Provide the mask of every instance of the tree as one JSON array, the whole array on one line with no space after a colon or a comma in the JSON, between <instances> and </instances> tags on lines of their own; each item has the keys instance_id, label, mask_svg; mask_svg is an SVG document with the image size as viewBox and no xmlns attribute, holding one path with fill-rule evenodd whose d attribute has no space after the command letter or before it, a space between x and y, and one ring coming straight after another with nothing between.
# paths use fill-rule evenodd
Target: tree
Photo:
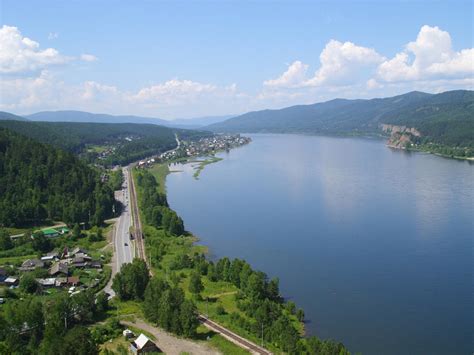
<instances>
[{"instance_id":1,"label":"tree","mask_svg":"<svg viewBox=\"0 0 474 355\"><path fill-rule=\"evenodd\" d=\"M68 331L62 340L59 355L68 355L72 354L79 355L91 355L98 354L98 350L97 345L94 341L89 330L85 327L81 326L76 326Z\"/></svg>"},{"instance_id":2,"label":"tree","mask_svg":"<svg viewBox=\"0 0 474 355\"><path fill-rule=\"evenodd\" d=\"M304 310L300 308L301 309L298 309L296 313L296 318L297 316L298 321L302 322L304 321L305 313L304 315Z\"/></svg>"},{"instance_id":3,"label":"tree","mask_svg":"<svg viewBox=\"0 0 474 355\"><path fill-rule=\"evenodd\" d=\"M98 313L105 313L108 309L109 308L108 301L108 297L104 292L100 292L97 296L96 301L96 309Z\"/></svg>"},{"instance_id":4,"label":"tree","mask_svg":"<svg viewBox=\"0 0 474 355\"><path fill-rule=\"evenodd\" d=\"M193 302L189 300L185 300L181 305L180 310L179 317L181 325L182 333L185 337L191 338L196 336L196 330L199 325L198 315L196 307Z\"/></svg>"},{"instance_id":5,"label":"tree","mask_svg":"<svg viewBox=\"0 0 474 355\"><path fill-rule=\"evenodd\" d=\"M149 271L144 260L136 258L132 263L123 265L119 273L116 274L113 280L112 288L121 300L128 300L132 299L141 300L144 298L144 294L149 281Z\"/></svg>"},{"instance_id":6,"label":"tree","mask_svg":"<svg viewBox=\"0 0 474 355\"><path fill-rule=\"evenodd\" d=\"M79 322L84 323L92 322L96 307L94 295L91 291L85 291L75 295L71 299L72 303L72 307L74 310L74 316Z\"/></svg>"},{"instance_id":7,"label":"tree","mask_svg":"<svg viewBox=\"0 0 474 355\"><path fill-rule=\"evenodd\" d=\"M204 287L202 283L200 274L195 271L193 271L190 278L189 287L189 291L194 294L197 295L202 291L203 291Z\"/></svg>"},{"instance_id":8,"label":"tree","mask_svg":"<svg viewBox=\"0 0 474 355\"><path fill-rule=\"evenodd\" d=\"M52 247L52 243L51 242L48 238L44 236L43 232L40 231L33 234L33 241L32 245L34 250L39 252L44 253L51 251Z\"/></svg>"},{"instance_id":9,"label":"tree","mask_svg":"<svg viewBox=\"0 0 474 355\"><path fill-rule=\"evenodd\" d=\"M24 291L31 294L36 292L38 289L39 285L35 278L33 274L27 273L28 274L24 274L20 280L20 288Z\"/></svg>"},{"instance_id":10,"label":"tree","mask_svg":"<svg viewBox=\"0 0 474 355\"><path fill-rule=\"evenodd\" d=\"M79 239L81 236L81 231L79 223L75 223L73 229L72 233L72 237L75 239Z\"/></svg>"},{"instance_id":11,"label":"tree","mask_svg":"<svg viewBox=\"0 0 474 355\"><path fill-rule=\"evenodd\" d=\"M0 251L3 250L7 250L13 248L13 243L6 229L0 228Z\"/></svg>"}]
</instances>

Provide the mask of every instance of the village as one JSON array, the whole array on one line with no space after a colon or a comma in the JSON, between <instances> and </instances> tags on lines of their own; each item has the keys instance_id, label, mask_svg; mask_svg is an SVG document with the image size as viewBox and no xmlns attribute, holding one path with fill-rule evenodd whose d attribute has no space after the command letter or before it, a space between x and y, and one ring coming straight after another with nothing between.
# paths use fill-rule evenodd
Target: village
<instances>
[{"instance_id":1,"label":"village","mask_svg":"<svg viewBox=\"0 0 474 355\"><path fill-rule=\"evenodd\" d=\"M107 257L103 254L99 254L95 250L96 258L83 248L77 246L73 247L65 247L61 250L56 249L45 253L41 253L35 258L30 258L20 263L16 262L6 263L0 266L0 288L8 288L7 292L14 293L16 289L22 286L33 289L36 294L50 294L53 289L58 290L66 290L71 295L77 294L84 290L97 288L102 283L108 279L107 272L104 273L104 265L107 261ZM71 231L66 227L58 227L54 228L47 228L40 231L42 236L50 241L62 237L67 238L71 238ZM26 278L31 283L28 285L22 285L22 281L26 275L31 276ZM4 297L5 289L0 296L0 305L7 301ZM31 236L31 239L38 238L37 232ZM20 238L24 235L18 235L13 238Z\"/></svg>"},{"instance_id":2,"label":"village","mask_svg":"<svg viewBox=\"0 0 474 355\"><path fill-rule=\"evenodd\" d=\"M215 135L208 137L203 137L196 140L181 141L179 147L173 150L161 154L158 158L162 162L183 158L201 156L211 155L221 151L227 151L234 148L248 144L252 140L248 137L244 137L239 134L224 134L220 135ZM138 165L139 167L143 167L151 165L155 162L156 158L151 158L151 159L140 161Z\"/></svg>"}]
</instances>

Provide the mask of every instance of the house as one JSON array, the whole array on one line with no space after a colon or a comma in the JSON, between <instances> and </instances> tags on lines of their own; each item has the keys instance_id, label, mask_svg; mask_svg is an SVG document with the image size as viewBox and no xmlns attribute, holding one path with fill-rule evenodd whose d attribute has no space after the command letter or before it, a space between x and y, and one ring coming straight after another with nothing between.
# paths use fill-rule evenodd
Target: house
<instances>
[{"instance_id":1,"label":"house","mask_svg":"<svg viewBox=\"0 0 474 355\"><path fill-rule=\"evenodd\" d=\"M39 278L41 279L36 279L36 280L41 286L46 287L54 287L56 284L56 279L54 278L42 278L44 279Z\"/></svg>"},{"instance_id":2,"label":"house","mask_svg":"<svg viewBox=\"0 0 474 355\"><path fill-rule=\"evenodd\" d=\"M72 277L67 277L67 282L65 283L69 286L75 286L79 285L80 281L79 282L79 277L75 276L70 276Z\"/></svg>"},{"instance_id":3,"label":"house","mask_svg":"<svg viewBox=\"0 0 474 355\"><path fill-rule=\"evenodd\" d=\"M51 262L55 260L59 259L59 256L57 252L49 252L51 253L47 253L45 256L41 257L41 261L46 262Z\"/></svg>"},{"instance_id":4,"label":"house","mask_svg":"<svg viewBox=\"0 0 474 355\"><path fill-rule=\"evenodd\" d=\"M58 287L63 287L67 285L67 277L58 277L57 279L56 277L55 286Z\"/></svg>"},{"instance_id":5,"label":"house","mask_svg":"<svg viewBox=\"0 0 474 355\"><path fill-rule=\"evenodd\" d=\"M4 282L6 286L17 286L19 283L19 279L16 277L10 277L12 276L5 278Z\"/></svg>"},{"instance_id":6,"label":"house","mask_svg":"<svg viewBox=\"0 0 474 355\"><path fill-rule=\"evenodd\" d=\"M102 264L101 262L97 260L92 260L94 261L90 261L87 266L91 268L100 269L102 268Z\"/></svg>"},{"instance_id":7,"label":"house","mask_svg":"<svg viewBox=\"0 0 474 355\"><path fill-rule=\"evenodd\" d=\"M58 262L54 264L49 271L49 274L53 276L55 276L59 274L63 274L67 276L68 274L68 267L65 263L59 262Z\"/></svg>"},{"instance_id":8,"label":"house","mask_svg":"<svg viewBox=\"0 0 474 355\"><path fill-rule=\"evenodd\" d=\"M134 334L130 329L125 329L123 332L123 336L126 338L131 338L135 335Z\"/></svg>"},{"instance_id":9,"label":"house","mask_svg":"<svg viewBox=\"0 0 474 355\"><path fill-rule=\"evenodd\" d=\"M131 342L130 348L134 354L142 354L150 352L155 352L159 351L158 347L145 335L142 333L135 341Z\"/></svg>"},{"instance_id":10,"label":"house","mask_svg":"<svg viewBox=\"0 0 474 355\"><path fill-rule=\"evenodd\" d=\"M42 260L36 259L28 259L22 263L22 266L18 269L21 271L32 271L38 268L42 268L44 267L44 263Z\"/></svg>"},{"instance_id":11,"label":"house","mask_svg":"<svg viewBox=\"0 0 474 355\"><path fill-rule=\"evenodd\" d=\"M88 253L84 250L78 247L75 248L71 251L68 253L68 257L73 257L80 253L82 254L86 254Z\"/></svg>"},{"instance_id":12,"label":"house","mask_svg":"<svg viewBox=\"0 0 474 355\"><path fill-rule=\"evenodd\" d=\"M84 258L75 256L73 259L70 259L70 265L75 267L78 268L83 268L87 266L87 263Z\"/></svg>"},{"instance_id":13,"label":"house","mask_svg":"<svg viewBox=\"0 0 474 355\"><path fill-rule=\"evenodd\" d=\"M55 229L51 228L46 228L48 229L43 229L42 232L43 233L45 237L55 237L59 236L60 233Z\"/></svg>"}]
</instances>

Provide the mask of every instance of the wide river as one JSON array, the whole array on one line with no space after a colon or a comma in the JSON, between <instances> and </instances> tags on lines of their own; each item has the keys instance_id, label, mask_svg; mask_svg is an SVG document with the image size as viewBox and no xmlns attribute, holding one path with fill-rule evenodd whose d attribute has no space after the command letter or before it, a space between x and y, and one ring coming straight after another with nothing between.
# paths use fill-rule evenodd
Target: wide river
<instances>
[{"instance_id":1,"label":"wide river","mask_svg":"<svg viewBox=\"0 0 474 355\"><path fill-rule=\"evenodd\" d=\"M205 167L197 181L194 177L192 164L172 166L172 170L182 170L167 176L168 203L184 218L186 228L201 238L201 244L208 245L212 258L225 256L242 258L271 277L278 275L282 294L295 302L305 310L308 320L306 327L308 333L341 341L354 353L373 354L472 354L474 350L473 339L473 315L474 165L426 154L390 150L379 140L288 135L251 135L253 143L220 155L224 160Z\"/></svg>"}]
</instances>

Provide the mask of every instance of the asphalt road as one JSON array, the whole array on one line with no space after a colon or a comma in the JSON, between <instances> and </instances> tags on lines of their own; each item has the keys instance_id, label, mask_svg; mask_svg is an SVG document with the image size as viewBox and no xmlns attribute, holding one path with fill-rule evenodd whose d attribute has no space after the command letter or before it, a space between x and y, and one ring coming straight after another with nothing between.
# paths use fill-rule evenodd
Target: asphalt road
<instances>
[{"instance_id":1,"label":"asphalt road","mask_svg":"<svg viewBox=\"0 0 474 355\"><path fill-rule=\"evenodd\" d=\"M124 182L122 186L122 190L115 192L115 198L123 204L123 209L121 214L117 219L113 232L114 254L112 260L112 274L111 279L104 289L112 298L115 294L111 287L113 278L120 269L123 264L127 263L131 263L135 255L133 245L130 239L130 231L131 220L130 203L129 180L128 167L123 168Z\"/></svg>"}]
</instances>

